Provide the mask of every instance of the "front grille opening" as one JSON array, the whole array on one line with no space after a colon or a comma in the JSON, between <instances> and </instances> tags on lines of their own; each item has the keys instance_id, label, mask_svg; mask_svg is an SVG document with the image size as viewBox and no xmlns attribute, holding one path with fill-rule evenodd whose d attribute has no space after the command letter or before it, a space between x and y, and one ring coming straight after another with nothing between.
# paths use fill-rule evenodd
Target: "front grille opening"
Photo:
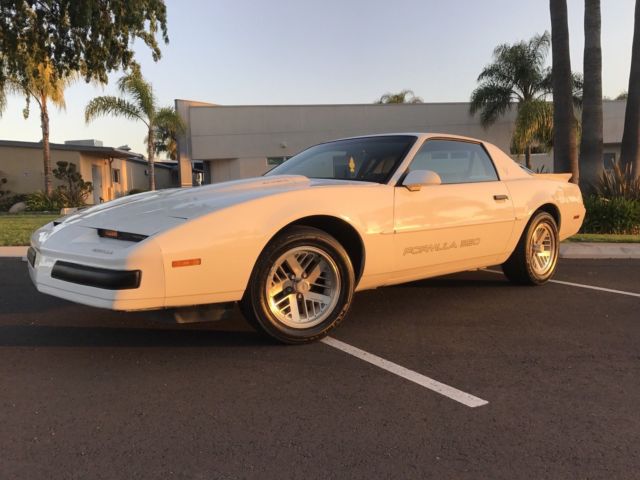
<instances>
[{"instance_id":1,"label":"front grille opening","mask_svg":"<svg viewBox=\"0 0 640 480\"><path fill-rule=\"evenodd\" d=\"M97 231L99 236L105 238L110 238L118 240L133 242L139 242L147 238L147 235L138 234L134 233L117 231L108 229L98 229Z\"/></svg>"}]
</instances>

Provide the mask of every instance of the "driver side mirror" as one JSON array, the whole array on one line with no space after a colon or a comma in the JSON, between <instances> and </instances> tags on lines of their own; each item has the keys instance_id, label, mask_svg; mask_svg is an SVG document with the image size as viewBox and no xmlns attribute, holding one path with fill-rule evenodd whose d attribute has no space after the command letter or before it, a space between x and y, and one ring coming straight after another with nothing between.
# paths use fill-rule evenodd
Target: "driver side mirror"
<instances>
[{"instance_id":1,"label":"driver side mirror","mask_svg":"<svg viewBox=\"0 0 640 480\"><path fill-rule=\"evenodd\" d=\"M403 181L403 185L410 191L421 191L422 186L435 185L440 185L442 182L441 178L436 172L429 170L415 170L410 172L409 172Z\"/></svg>"}]
</instances>

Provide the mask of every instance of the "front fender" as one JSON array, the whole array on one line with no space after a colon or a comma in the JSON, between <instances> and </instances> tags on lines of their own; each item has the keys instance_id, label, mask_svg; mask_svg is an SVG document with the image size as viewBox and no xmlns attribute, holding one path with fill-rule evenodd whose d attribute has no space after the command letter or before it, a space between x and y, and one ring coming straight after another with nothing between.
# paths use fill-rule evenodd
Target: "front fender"
<instances>
[{"instance_id":1,"label":"front fender","mask_svg":"<svg viewBox=\"0 0 640 480\"><path fill-rule=\"evenodd\" d=\"M268 242L284 227L304 217L318 215L334 216L352 225L362 238L366 251L384 248L382 242L392 240L392 235L383 235L392 232L393 208L393 186L364 184L360 186L320 186L256 199L216 211L187 221L183 224L154 237L162 249L165 274L167 302L171 303L170 297L200 296L214 293L219 301L236 301L242 297L257 259ZM379 255L374 257L369 256L365 272L390 271L389 256ZM172 266L174 261L200 258L200 265L180 267Z\"/></svg>"}]
</instances>

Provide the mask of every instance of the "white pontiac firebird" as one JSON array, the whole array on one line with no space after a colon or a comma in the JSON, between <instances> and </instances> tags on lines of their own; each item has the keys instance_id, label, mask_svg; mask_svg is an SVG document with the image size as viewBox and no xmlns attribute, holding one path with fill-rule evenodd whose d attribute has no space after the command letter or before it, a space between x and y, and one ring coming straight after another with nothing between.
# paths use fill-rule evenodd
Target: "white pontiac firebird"
<instances>
[{"instance_id":1,"label":"white pontiac firebird","mask_svg":"<svg viewBox=\"0 0 640 480\"><path fill-rule=\"evenodd\" d=\"M542 285L555 273L560 241L579 231L585 212L579 187L568 182L570 174L535 174L523 168L494 145L479 140L451 135L414 133L366 136L327 142L302 151L264 176L192 188L157 191L128 196L84 210L43 226L33 234L27 257L31 278L40 292L91 306L126 311L240 303L244 315L258 329L283 342L300 343L322 338L347 315L353 292L499 264L512 283Z\"/></svg>"}]
</instances>

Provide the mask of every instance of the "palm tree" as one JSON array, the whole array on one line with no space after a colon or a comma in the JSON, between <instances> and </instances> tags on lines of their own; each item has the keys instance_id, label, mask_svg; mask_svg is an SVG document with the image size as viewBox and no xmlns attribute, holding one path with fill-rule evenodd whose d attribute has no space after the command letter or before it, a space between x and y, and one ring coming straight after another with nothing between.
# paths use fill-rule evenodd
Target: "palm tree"
<instances>
[{"instance_id":1,"label":"palm tree","mask_svg":"<svg viewBox=\"0 0 640 480\"><path fill-rule=\"evenodd\" d=\"M44 183L44 190L47 196L51 196L53 192L53 179L49 138L49 103L61 109L66 107L64 96L65 89L76 80L77 76L73 73L63 78L56 78L51 66L45 63L41 63L31 68L24 69L30 73L29 77L20 79L13 77L8 77L4 87L11 93L24 95L26 99L26 106L22 112L26 120L30 115L30 100L34 100L39 105L41 122L43 155ZM6 104L6 92L0 92L0 113Z\"/></svg>"},{"instance_id":2,"label":"palm tree","mask_svg":"<svg viewBox=\"0 0 640 480\"><path fill-rule=\"evenodd\" d=\"M170 160L177 160L178 156L178 150L177 137L180 132L173 125L157 125L154 133L155 143L155 149L156 153L165 153ZM174 109L168 107L169 111Z\"/></svg>"},{"instance_id":3,"label":"palm tree","mask_svg":"<svg viewBox=\"0 0 640 480\"><path fill-rule=\"evenodd\" d=\"M136 70L118 80L118 89L124 97L106 96L100 96L91 100L85 108L85 119L87 123L100 116L113 115L143 122L147 128L147 135L146 139L149 169L149 190L155 190L155 175L154 160L156 149L156 143L155 136L158 128L166 128L181 132L184 128L184 123L174 108L169 107L163 108L158 108L157 101L151 85L141 75L139 71Z\"/></svg>"},{"instance_id":4,"label":"palm tree","mask_svg":"<svg viewBox=\"0 0 640 480\"><path fill-rule=\"evenodd\" d=\"M632 47L631 69L630 73L626 107L624 127L622 139L620 160L623 166L631 165L631 169L635 178L640 178L640 0L637 0L635 7L634 33Z\"/></svg>"},{"instance_id":5,"label":"palm tree","mask_svg":"<svg viewBox=\"0 0 640 480\"><path fill-rule=\"evenodd\" d=\"M380 104L414 104L423 103L423 99L415 95L413 91L408 89L404 89L397 93L387 93L381 96L375 103Z\"/></svg>"},{"instance_id":6,"label":"palm tree","mask_svg":"<svg viewBox=\"0 0 640 480\"><path fill-rule=\"evenodd\" d=\"M585 0L584 28L585 32L584 61L584 87L582 117L582 132L580 146L580 163L581 178L583 190L591 190L600 177L603 171L603 117L602 94L602 64L601 41L601 17L600 0Z\"/></svg>"},{"instance_id":7,"label":"palm tree","mask_svg":"<svg viewBox=\"0 0 640 480\"><path fill-rule=\"evenodd\" d=\"M549 106L544 100L547 95L550 73L545 67L545 61L550 42L549 33L545 33L512 45L502 44L496 47L493 53L493 62L485 67L478 77L479 86L472 92L470 110L471 115L479 112L482 125L486 128L494 123L516 104L518 110L515 130L512 139L512 144L516 151L524 152L527 166L531 167L531 149L534 144L546 145L550 143L548 132L550 127Z\"/></svg>"},{"instance_id":8,"label":"palm tree","mask_svg":"<svg viewBox=\"0 0 640 480\"><path fill-rule=\"evenodd\" d=\"M570 58L566 0L550 0L550 10L552 33L552 75L554 118L554 171L559 172L570 171L572 175L571 182L579 183L579 173L577 151L577 134L575 114L573 104L573 90Z\"/></svg>"}]
</instances>

